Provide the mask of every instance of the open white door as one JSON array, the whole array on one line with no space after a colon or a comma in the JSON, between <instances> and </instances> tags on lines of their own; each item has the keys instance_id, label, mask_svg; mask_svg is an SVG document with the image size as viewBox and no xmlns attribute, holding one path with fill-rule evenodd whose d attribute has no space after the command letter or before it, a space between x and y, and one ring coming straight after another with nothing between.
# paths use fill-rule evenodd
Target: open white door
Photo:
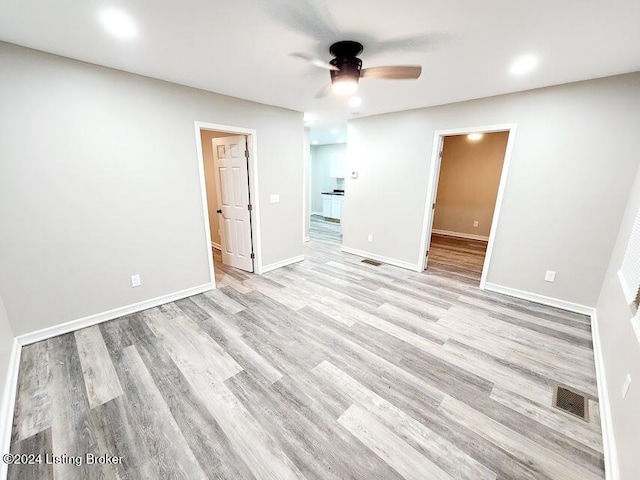
<instances>
[{"instance_id":1,"label":"open white door","mask_svg":"<svg viewBox=\"0 0 640 480\"><path fill-rule=\"evenodd\" d=\"M223 263L250 272L254 272L253 259L251 220L251 212L247 164L248 160L247 140L245 136L230 136L212 139L213 147L218 202L220 209L216 212L220 215L221 241Z\"/></svg>"}]
</instances>

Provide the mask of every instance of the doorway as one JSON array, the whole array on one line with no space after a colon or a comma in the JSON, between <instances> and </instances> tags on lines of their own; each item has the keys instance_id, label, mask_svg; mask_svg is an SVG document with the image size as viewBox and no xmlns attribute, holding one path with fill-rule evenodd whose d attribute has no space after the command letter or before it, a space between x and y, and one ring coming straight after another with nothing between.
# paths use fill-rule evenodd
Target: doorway
<instances>
[{"instance_id":1,"label":"doorway","mask_svg":"<svg viewBox=\"0 0 640 480\"><path fill-rule=\"evenodd\" d=\"M500 125L496 126L442 131L436 131L429 183L429 190L423 242L423 270L429 267L443 269L470 283L484 288L489 267L515 133L516 125Z\"/></svg>"},{"instance_id":2,"label":"doorway","mask_svg":"<svg viewBox=\"0 0 640 480\"><path fill-rule=\"evenodd\" d=\"M329 244L340 245L342 241L343 204L345 195L346 159L346 143L343 141L339 143L333 140L334 143L312 144L310 148L310 224L309 235L313 240Z\"/></svg>"},{"instance_id":3,"label":"doorway","mask_svg":"<svg viewBox=\"0 0 640 480\"><path fill-rule=\"evenodd\" d=\"M261 273L259 223L259 210L257 190L256 134L254 130L199 122L195 122L196 135L207 247L209 254L209 264L212 280L214 279L214 249L218 251L216 258L225 265L254 273Z\"/></svg>"}]
</instances>

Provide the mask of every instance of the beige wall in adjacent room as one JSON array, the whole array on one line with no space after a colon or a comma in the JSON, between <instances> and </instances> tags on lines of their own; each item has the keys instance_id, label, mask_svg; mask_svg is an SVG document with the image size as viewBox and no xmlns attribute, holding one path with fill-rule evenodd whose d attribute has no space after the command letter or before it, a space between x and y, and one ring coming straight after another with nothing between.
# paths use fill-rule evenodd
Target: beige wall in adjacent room
<instances>
[{"instance_id":1,"label":"beige wall in adjacent room","mask_svg":"<svg viewBox=\"0 0 640 480\"><path fill-rule=\"evenodd\" d=\"M209 284L208 252L200 183L195 121L256 129L262 265L276 264L302 255L303 114L93 65L0 42L0 266L0 288L14 334L22 334ZM132 289L130 277L140 273L143 285ZM269 203L271 194L280 194L280 203Z\"/></svg>"},{"instance_id":2,"label":"beige wall in adjacent room","mask_svg":"<svg viewBox=\"0 0 640 480\"><path fill-rule=\"evenodd\" d=\"M219 247L221 243L220 233L219 216L216 211L220 208L218 201L215 174L212 139L217 138L230 136L230 133L205 130L201 130L201 140L204 164L204 169L210 227L211 239L212 243Z\"/></svg>"},{"instance_id":3,"label":"beige wall in adjacent room","mask_svg":"<svg viewBox=\"0 0 640 480\"><path fill-rule=\"evenodd\" d=\"M483 135L479 140L469 140L465 134L445 137L438 185L433 227L436 230L487 237L489 236L509 132L497 132ZM478 227L473 227L474 221L478 221Z\"/></svg>"}]
</instances>

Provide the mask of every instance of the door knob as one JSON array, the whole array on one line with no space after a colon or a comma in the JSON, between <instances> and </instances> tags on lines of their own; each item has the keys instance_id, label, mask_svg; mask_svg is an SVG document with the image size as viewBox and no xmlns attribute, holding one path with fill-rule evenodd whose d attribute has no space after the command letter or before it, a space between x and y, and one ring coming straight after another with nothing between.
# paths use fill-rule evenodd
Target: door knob
<instances>
[{"instance_id":1,"label":"door knob","mask_svg":"<svg viewBox=\"0 0 640 480\"><path fill-rule=\"evenodd\" d=\"M218 214L222 214L222 211L223 210L219 209L216 211Z\"/></svg>"}]
</instances>

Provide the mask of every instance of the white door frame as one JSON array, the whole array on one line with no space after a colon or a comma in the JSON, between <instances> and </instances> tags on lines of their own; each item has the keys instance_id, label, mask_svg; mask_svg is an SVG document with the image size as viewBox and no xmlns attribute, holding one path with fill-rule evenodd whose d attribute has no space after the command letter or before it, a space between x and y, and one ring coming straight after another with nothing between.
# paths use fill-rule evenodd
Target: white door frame
<instances>
[{"instance_id":1,"label":"white door frame","mask_svg":"<svg viewBox=\"0 0 640 480\"><path fill-rule=\"evenodd\" d=\"M425 271L427 260L426 255L432 231L434 212L432 206L436 199L441 159L440 154L446 136L461 135L473 133L491 133L505 131L509 133L492 221L487 248L480 283L480 289L484 290L494 245L501 208L517 129L517 123L511 123L476 127L439 130L435 131L428 184L428 188L425 209L425 216L423 225L420 255L420 271Z\"/></svg>"},{"instance_id":2,"label":"white door frame","mask_svg":"<svg viewBox=\"0 0 640 480\"><path fill-rule=\"evenodd\" d=\"M198 169L203 210L204 216L203 220L211 281L213 288L216 288L215 281L213 255L211 241L210 225L204 168L204 160L202 148L201 130L215 131L238 135L247 135L250 160L248 167L249 181L249 190L252 205L251 218L253 250L255 255L254 264L254 273L262 274L262 261L259 198L258 185L257 136L257 130L239 127L196 121L194 123L198 161Z\"/></svg>"}]
</instances>

